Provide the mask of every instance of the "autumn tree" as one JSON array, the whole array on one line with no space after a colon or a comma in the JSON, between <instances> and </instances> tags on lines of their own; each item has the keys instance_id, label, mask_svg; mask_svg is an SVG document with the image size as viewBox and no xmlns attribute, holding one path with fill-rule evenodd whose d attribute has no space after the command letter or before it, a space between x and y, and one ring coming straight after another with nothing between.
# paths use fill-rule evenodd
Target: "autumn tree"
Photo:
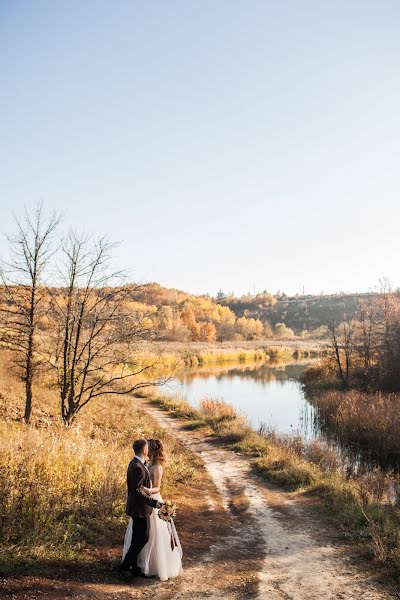
<instances>
[{"instance_id":1,"label":"autumn tree","mask_svg":"<svg viewBox=\"0 0 400 600\"><path fill-rule=\"evenodd\" d=\"M200 337L201 341L212 342L216 341L216 336L217 334L215 325L211 322L202 322L200 325Z\"/></svg>"},{"instance_id":2,"label":"autumn tree","mask_svg":"<svg viewBox=\"0 0 400 600\"><path fill-rule=\"evenodd\" d=\"M8 237L10 252L9 260L3 262L1 276L2 281L0 311L0 343L14 353L17 372L25 385L25 401L24 420L28 423L31 417L33 401L33 383L42 363L41 354L39 350L39 340L46 309L46 296L44 284L44 275L53 251L53 235L60 220L60 215L54 212L47 216L40 202L31 214L26 211L22 218L14 217L16 232Z\"/></svg>"},{"instance_id":3,"label":"autumn tree","mask_svg":"<svg viewBox=\"0 0 400 600\"><path fill-rule=\"evenodd\" d=\"M274 332L277 337L287 338L295 336L293 330L289 327L287 327L285 323L276 323L274 327Z\"/></svg>"},{"instance_id":4,"label":"autumn tree","mask_svg":"<svg viewBox=\"0 0 400 600\"><path fill-rule=\"evenodd\" d=\"M362 365L362 378L367 382L370 380L374 366L376 356L375 339L376 322L374 316L374 310L370 303L362 300L358 302L357 310L356 337L356 349Z\"/></svg>"},{"instance_id":5,"label":"autumn tree","mask_svg":"<svg viewBox=\"0 0 400 600\"><path fill-rule=\"evenodd\" d=\"M181 312L180 316L183 323L188 329L190 332L192 341L198 341L200 338L200 326L196 319L195 312L191 303L186 302Z\"/></svg>"},{"instance_id":6,"label":"autumn tree","mask_svg":"<svg viewBox=\"0 0 400 600\"><path fill-rule=\"evenodd\" d=\"M133 359L138 342L153 339L155 332L149 324L151 320L129 309L130 288L121 284L121 274L111 271L113 244L102 238L93 243L89 238L71 233L62 246L63 262L62 271L63 284L52 292L52 317L54 324L53 342L48 359L56 374L59 388L61 417L66 425L71 424L82 409L91 401L106 394L128 394L150 385L159 385L166 380L152 378L157 359L162 350L158 350L152 359L143 362Z\"/></svg>"},{"instance_id":7,"label":"autumn tree","mask_svg":"<svg viewBox=\"0 0 400 600\"><path fill-rule=\"evenodd\" d=\"M270 323L267 320L264 324L264 329L263 333L265 338L271 338L273 335L273 330Z\"/></svg>"}]
</instances>

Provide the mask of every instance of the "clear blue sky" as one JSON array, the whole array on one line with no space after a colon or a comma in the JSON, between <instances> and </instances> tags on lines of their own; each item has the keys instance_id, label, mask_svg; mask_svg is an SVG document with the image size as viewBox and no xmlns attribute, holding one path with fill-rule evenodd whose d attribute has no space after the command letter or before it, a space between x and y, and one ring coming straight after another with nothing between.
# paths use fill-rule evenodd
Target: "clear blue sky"
<instances>
[{"instance_id":1,"label":"clear blue sky","mask_svg":"<svg viewBox=\"0 0 400 600\"><path fill-rule=\"evenodd\" d=\"M132 280L153 281L194 292L216 293L220 288L241 293L254 289L297 291L369 290L384 275L399 286L400 169L400 1L396 0L248 0L112 1L98 0L0 0L0 165L1 231L11 229L10 213L43 199L47 206L66 210L65 225L74 224L93 232L106 233L122 243L118 251L118 264L129 269Z\"/></svg>"}]
</instances>

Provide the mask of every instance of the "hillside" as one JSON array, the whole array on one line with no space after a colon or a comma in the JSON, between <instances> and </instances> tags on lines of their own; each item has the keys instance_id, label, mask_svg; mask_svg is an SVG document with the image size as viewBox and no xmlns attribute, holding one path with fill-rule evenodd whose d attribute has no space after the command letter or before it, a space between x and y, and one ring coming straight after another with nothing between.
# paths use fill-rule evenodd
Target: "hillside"
<instances>
[{"instance_id":1,"label":"hillside","mask_svg":"<svg viewBox=\"0 0 400 600\"><path fill-rule=\"evenodd\" d=\"M366 294L351 294L292 296L281 295L276 297L270 296L271 302L260 301L260 295L252 296L245 296L238 298L231 296L224 297L220 295L215 301L228 308L239 318L244 317L261 320L265 326L267 322L273 327L278 323L283 323L297 334L306 331L311 332L327 326L332 319L339 323L346 317L352 319L356 313L358 300L372 300L377 294Z\"/></svg>"},{"instance_id":2,"label":"hillside","mask_svg":"<svg viewBox=\"0 0 400 600\"><path fill-rule=\"evenodd\" d=\"M153 339L172 342L235 342L279 338L289 338L295 335L305 338L317 339L326 337L326 328L333 318L336 323L355 316L358 299L372 300L377 294L344 294L321 296L274 296L266 292L260 294L237 297L220 293L214 298L208 295L194 295L184 291L165 287L153 282L146 284L129 284L124 289L124 308L130 315L135 316L144 328L151 330ZM49 308L51 300L59 302L63 293L61 289L53 288L44 296ZM0 286L0 310L6 311L9 301L4 286ZM51 319L50 307L46 319Z\"/></svg>"},{"instance_id":3,"label":"hillside","mask_svg":"<svg viewBox=\"0 0 400 600\"><path fill-rule=\"evenodd\" d=\"M266 291L253 295L236 296L219 293L214 299L208 295L192 295L184 291L163 287L156 282L132 287L131 298L135 308L147 314L159 331L160 338L172 341L234 341L269 338L274 336L283 337L292 330L296 335L323 337L327 326L333 318L336 323L355 316L359 299L371 301L378 295L369 293L359 294L346 294L290 296L283 294L274 296ZM283 322L288 329L282 333L275 326Z\"/></svg>"},{"instance_id":4,"label":"hillside","mask_svg":"<svg viewBox=\"0 0 400 600\"><path fill-rule=\"evenodd\" d=\"M228 306L224 306L207 295L192 295L180 290L163 287L155 282L142 285L130 285L129 296L130 308L149 323L159 340L186 342L194 342L235 341L261 339L270 336L270 327L265 328L263 323L257 318L236 315Z\"/></svg>"}]
</instances>

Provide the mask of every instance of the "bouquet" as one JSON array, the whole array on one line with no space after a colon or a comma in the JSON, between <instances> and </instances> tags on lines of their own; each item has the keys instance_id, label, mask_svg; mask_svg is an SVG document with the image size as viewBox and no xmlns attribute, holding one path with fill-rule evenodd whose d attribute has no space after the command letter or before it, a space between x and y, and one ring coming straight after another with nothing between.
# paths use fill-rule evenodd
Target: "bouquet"
<instances>
[{"instance_id":1,"label":"bouquet","mask_svg":"<svg viewBox=\"0 0 400 600\"><path fill-rule=\"evenodd\" d=\"M176 516L176 505L171 502L172 501L166 500L163 507L159 509L158 514L159 518L167 522L170 522L174 520Z\"/></svg>"},{"instance_id":2,"label":"bouquet","mask_svg":"<svg viewBox=\"0 0 400 600\"><path fill-rule=\"evenodd\" d=\"M159 518L166 522L167 526L170 536L170 541L171 549L172 551L178 546L176 533L174 522L176 515L176 505L170 501L166 500L162 508L159 509L158 514Z\"/></svg>"}]
</instances>

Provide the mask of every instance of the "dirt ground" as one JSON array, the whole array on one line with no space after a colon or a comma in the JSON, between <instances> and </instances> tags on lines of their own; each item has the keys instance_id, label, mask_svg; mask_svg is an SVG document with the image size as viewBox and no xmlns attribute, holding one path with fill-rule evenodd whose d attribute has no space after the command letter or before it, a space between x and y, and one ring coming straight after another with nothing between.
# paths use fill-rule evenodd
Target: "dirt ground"
<instances>
[{"instance_id":1,"label":"dirt ground","mask_svg":"<svg viewBox=\"0 0 400 600\"><path fill-rule=\"evenodd\" d=\"M184 421L174 418L152 406L144 400L139 400L144 408L166 428L170 430L192 451L198 454L204 461L210 478L205 490L196 490L193 500L194 512L185 515L183 544L184 554L184 574L178 578L167 582L141 578L131 585L121 584L112 576L91 581L63 578L58 580L35 577L17 577L0 580L0 598L36 600L41 598L51 600L71 599L76 600L168 599L197 600L202 598L232 600L329 600L333 599L364 600L381 600L400 597L395 590L388 590L354 554L352 547L344 543L337 530L325 523L311 499L268 486L253 474L248 460L222 448L199 432L186 430Z\"/></svg>"}]
</instances>

